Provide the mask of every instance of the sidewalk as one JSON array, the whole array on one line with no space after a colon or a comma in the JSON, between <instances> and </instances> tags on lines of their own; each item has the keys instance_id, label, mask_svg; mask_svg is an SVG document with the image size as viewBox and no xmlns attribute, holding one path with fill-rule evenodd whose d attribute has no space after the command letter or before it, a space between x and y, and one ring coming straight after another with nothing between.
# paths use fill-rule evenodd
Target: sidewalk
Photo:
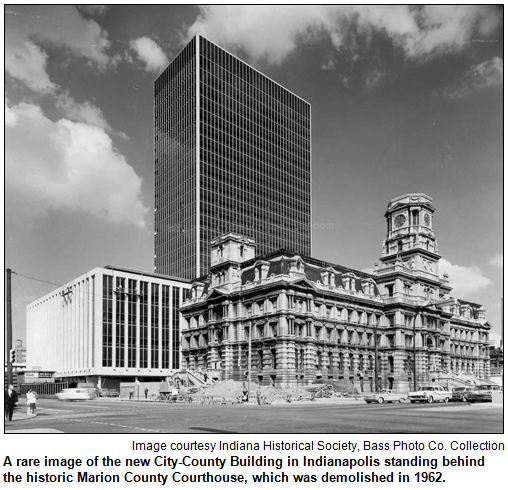
<instances>
[{"instance_id":1,"label":"sidewalk","mask_svg":"<svg viewBox=\"0 0 508 490\"><path fill-rule=\"evenodd\" d=\"M13 417L11 423L21 420L25 420L30 419L36 417L36 415L28 414L25 406L19 406L19 402L17 407L16 405L13 415ZM8 423L8 421L5 422Z\"/></svg>"},{"instance_id":2,"label":"sidewalk","mask_svg":"<svg viewBox=\"0 0 508 490\"><path fill-rule=\"evenodd\" d=\"M19 406L19 403L14 411L13 416L11 421L5 420L4 430L5 434L18 433L62 433L62 431L56 429L46 428L33 428L29 429L23 428L23 424L19 424L20 421L36 418L37 415L27 414L26 409L23 405Z\"/></svg>"}]
</instances>

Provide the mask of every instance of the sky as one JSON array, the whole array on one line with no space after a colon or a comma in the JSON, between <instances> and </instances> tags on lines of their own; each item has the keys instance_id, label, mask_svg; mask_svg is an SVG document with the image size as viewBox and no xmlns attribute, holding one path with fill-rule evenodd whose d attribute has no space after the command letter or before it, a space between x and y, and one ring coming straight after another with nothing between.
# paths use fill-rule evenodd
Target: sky
<instances>
[{"instance_id":1,"label":"sky","mask_svg":"<svg viewBox=\"0 0 508 490\"><path fill-rule=\"evenodd\" d=\"M153 81L196 32L236 55L312 104L312 189L313 257L369 272L380 255L386 228L384 213L390 199L412 192L423 192L435 200L434 229L442 259L439 270L449 273L453 296L485 305L495 339L500 334L503 260L503 8L488 6L156 6L5 6L5 268L12 268L13 339L25 339L26 305L93 268L110 264L153 272Z\"/></svg>"}]
</instances>

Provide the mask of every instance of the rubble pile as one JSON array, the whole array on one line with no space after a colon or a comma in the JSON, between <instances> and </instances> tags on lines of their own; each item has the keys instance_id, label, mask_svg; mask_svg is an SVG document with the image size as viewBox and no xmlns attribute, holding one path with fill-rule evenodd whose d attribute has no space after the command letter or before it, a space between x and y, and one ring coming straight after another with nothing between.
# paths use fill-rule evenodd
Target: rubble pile
<instances>
[{"instance_id":1,"label":"rubble pile","mask_svg":"<svg viewBox=\"0 0 508 490\"><path fill-rule=\"evenodd\" d=\"M238 381L230 380L218 382L211 386L203 386L200 390L195 393L195 396L202 397L213 397L219 399L225 397L228 399L236 398L242 395L243 389L243 383Z\"/></svg>"},{"instance_id":2,"label":"rubble pile","mask_svg":"<svg viewBox=\"0 0 508 490\"><path fill-rule=\"evenodd\" d=\"M228 380L219 382L211 386L204 386L195 393L191 395L193 399L208 398L213 398L214 402L224 400L230 402L235 401L242 397L245 388L248 384L238 381ZM261 396L266 398L269 403L287 401L290 395L291 402L310 398L310 394L309 389L297 387L284 389L268 386L261 386ZM258 387L258 383L251 383L250 400L256 399Z\"/></svg>"}]
</instances>

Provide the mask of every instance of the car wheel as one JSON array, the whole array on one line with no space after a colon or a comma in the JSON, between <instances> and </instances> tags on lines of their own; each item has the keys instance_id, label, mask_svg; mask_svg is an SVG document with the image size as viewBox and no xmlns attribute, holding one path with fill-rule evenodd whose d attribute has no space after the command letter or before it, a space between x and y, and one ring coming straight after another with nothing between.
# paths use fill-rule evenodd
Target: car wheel
<instances>
[{"instance_id":1,"label":"car wheel","mask_svg":"<svg viewBox=\"0 0 508 490\"><path fill-rule=\"evenodd\" d=\"M384 398L380 397L381 398L377 398L379 399L377 400L379 404L383 404L384 402Z\"/></svg>"},{"instance_id":2,"label":"car wheel","mask_svg":"<svg viewBox=\"0 0 508 490\"><path fill-rule=\"evenodd\" d=\"M371 402L369 401L365 402L368 404L371 404Z\"/></svg>"},{"instance_id":3,"label":"car wheel","mask_svg":"<svg viewBox=\"0 0 508 490\"><path fill-rule=\"evenodd\" d=\"M449 402L449 398L447 397L444 398L444 403L448 403Z\"/></svg>"},{"instance_id":4,"label":"car wheel","mask_svg":"<svg viewBox=\"0 0 508 490\"><path fill-rule=\"evenodd\" d=\"M402 403L406 400L404 398L400 398L399 401L399 403Z\"/></svg>"},{"instance_id":5,"label":"car wheel","mask_svg":"<svg viewBox=\"0 0 508 490\"><path fill-rule=\"evenodd\" d=\"M433 403L434 400L432 396L428 397L428 400L427 400L429 404Z\"/></svg>"},{"instance_id":6,"label":"car wheel","mask_svg":"<svg viewBox=\"0 0 508 490\"><path fill-rule=\"evenodd\" d=\"M417 402L414 400L409 401L413 404Z\"/></svg>"}]
</instances>

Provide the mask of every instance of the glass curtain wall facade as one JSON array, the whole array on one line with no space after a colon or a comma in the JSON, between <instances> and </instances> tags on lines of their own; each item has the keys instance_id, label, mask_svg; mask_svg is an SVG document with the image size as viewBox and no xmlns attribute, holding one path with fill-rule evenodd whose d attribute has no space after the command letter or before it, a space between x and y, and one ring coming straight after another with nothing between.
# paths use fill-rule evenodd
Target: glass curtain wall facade
<instances>
[{"instance_id":1,"label":"glass curtain wall facade","mask_svg":"<svg viewBox=\"0 0 508 490\"><path fill-rule=\"evenodd\" d=\"M196 267L197 260L196 193L196 135L197 113L196 80L196 43L193 39L180 53L155 82L155 132L155 178L154 215L155 235L154 239L155 251L155 272L171 275L175 277L190 278Z\"/></svg>"},{"instance_id":2,"label":"glass curtain wall facade","mask_svg":"<svg viewBox=\"0 0 508 490\"><path fill-rule=\"evenodd\" d=\"M256 239L258 255L281 248L286 248L304 255L311 255L311 197L310 104L203 37L198 36L189 43L155 82L155 234L155 268L157 272L190 279L206 274L210 264L210 241L223 233L234 232ZM175 123L193 134L180 137L179 130L171 132ZM185 157L192 154L186 144L194 145L194 157ZM176 150L165 150L172 145ZM175 137L179 143L170 143Z\"/></svg>"}]
</instances>

